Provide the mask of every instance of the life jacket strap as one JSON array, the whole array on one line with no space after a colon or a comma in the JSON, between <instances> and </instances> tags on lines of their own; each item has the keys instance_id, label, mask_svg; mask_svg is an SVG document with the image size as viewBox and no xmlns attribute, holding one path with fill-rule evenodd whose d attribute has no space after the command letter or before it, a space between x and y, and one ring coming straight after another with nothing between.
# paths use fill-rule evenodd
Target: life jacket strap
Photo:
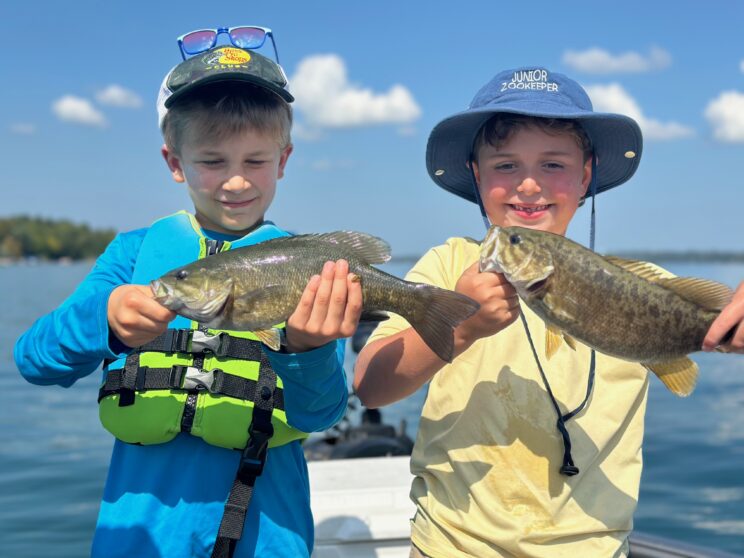
<instances>
[{"instance_id":1,"label":"life jacket strap","mask_svg":"<svg viewBox=\"0 0 744 558\"><path fill-rule=\"evenodd\" d=\"M238 470L227 500L211 557L216 558L231 558L234 554L237 542L241 538L246 515L252 497L256 479L262 473L267 456L269 441L274 432L271 420L273 410L277 402L277 397L281 392L276 385L276 375L271 369L260 369L257 385L252 420L249 429L248 443L242 453Z\"/></svg>"},{"instance_id":2,"label":"life jacket strap","mask_svg":"<svg viewBox=\"0 0 744 558\"><path fill-rule=\"evenodd\" d=\"M224 372L220 369L206 370L198 367L181 365L174 365L167 368L155 368L142 366L127 370L127 368L109 370L105 382L99 391L98 402L109 395L120 394L120 399L132 395L132 404L134 393L155 390L207 391L217 395L224 395L243 400L255 402L261 396L259 382ZM284 411L283 390L276 387L274 397L274 407Z\"/></svg>"},{"instance_id":3,"label":"life jacket strap","mask_svg":"<svg viewBox=\"0 0 744 558\"><path fill-rule=\"evenodd\" d=\"M198 329L187 329L169 329L158 337L151 341L135 349L134 353L152 352L201 354L210 353L220 357L225 357L252 360L260 360L262 353L259 341L232 336L225 332L213 335Z\"/></svg>"}]
</instances>

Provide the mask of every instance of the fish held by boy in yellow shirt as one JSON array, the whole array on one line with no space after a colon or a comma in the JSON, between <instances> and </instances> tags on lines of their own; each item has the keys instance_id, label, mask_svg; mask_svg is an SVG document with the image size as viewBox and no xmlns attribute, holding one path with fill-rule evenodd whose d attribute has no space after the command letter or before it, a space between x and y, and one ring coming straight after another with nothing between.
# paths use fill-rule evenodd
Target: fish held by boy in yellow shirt
<instances>
[{"instance_id":1,"label":"fish held by boy in yellow shirt","mask_svg":"<svg viewBox=\"0 0 744 558\"><path fill-rule=\"evenodd\" d=\"M298 305L306 285L312 276L320 273L326 261L348 260L350 271L362 281L363 312L380 319L379 311L391 311L404 317L438 356L449 363L453 357L453 329L476 312L480 306L467 296L429 285L405 281L375 268L371 264L385 263L390 257L389 245L381 239L359 232L338 231L333 233L301 235L274 239L257 244L226 251L169 272L150 284L156 300L173 311L215 329L253 331L262 341L275 350L279 350L279 331L273 327L285 321Z\"/></svg>"},{"instance_id":2,"label":"fish held by boy in yellow shirt","mask_svg":"<svg viewBox=\"0 0 744 558\"><path fill-rule=\"evenodd\" d=\"M481 249L480 270L501 272L515 288L523 301L548 324L546 335L546 353L549 359L564 342L573 347L574 338L603 353L642 364L655 373L666 386L677 395L687 396L694 390L699 367L685 355L699 350L711 324L734 294L729 287L709 280L666 276L651 264L609 256L602 256L560 235L521 227L494 227L490 229Z\"/></svg>"}]
</instances>

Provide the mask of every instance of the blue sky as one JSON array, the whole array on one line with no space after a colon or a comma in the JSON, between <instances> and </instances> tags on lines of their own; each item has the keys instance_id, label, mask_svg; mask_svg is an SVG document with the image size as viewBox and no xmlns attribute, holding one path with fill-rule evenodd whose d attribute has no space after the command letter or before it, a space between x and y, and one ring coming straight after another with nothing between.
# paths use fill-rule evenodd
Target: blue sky
<instances>
[{"instance_id":1,"label":"blue sky","mask_svg":"<svg viewBox=\"0 0 744 558\"><path fill-rule=\"evenodd\" d=\"M172 182L158 151L161 143L154 104L162 76L181 58L174 38L185 32L205 27L253 24L272 27L296 103L295 150L268 216L284 227L304 233L351 228L379 235L391 243L394 255L417 254L455 235L482 237L482 224L476 207L437 188L426 174L424 156L428 133L440 119L465 108L477 89L500 70L528 64L566 73L587 87L597 109L626 113L640 121L646 139L640 169L631 181L598 197L597 249L608 252L632 249L744 250L744 40L744 3L734 1L673 3L630 0L620 3L566 1L524 2L411 2L375 1L253 2L7 1L0 4L0 31L6 43L0 92L0 185L3 199L0 216L27 214L61 218L124 230L145 226L160 216L191 206L183 187ZM588 209L579 212L568 234L581 242L588 243Z\"/></svg>"}]
</instances>

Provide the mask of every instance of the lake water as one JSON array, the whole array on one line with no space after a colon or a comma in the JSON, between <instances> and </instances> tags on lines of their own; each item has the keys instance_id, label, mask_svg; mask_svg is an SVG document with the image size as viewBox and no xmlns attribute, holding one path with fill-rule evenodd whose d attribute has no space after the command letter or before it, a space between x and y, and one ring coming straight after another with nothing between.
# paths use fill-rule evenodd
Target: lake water
<instances>
[{"instance_id":1,"label":"lake water","mask_svg":"<svg viewBox=\"0 0 744 558\"><path fill-rule=\"evenodd\" d=\"M5 324L0 333L0 554L13 558L52 556L59 558L87 556L113 440L99 425L96 401L99 373L95 373L70 388L32 386L24 381L15 368L11 352L16 339L39 316L56 307L88 272L89 262L65 266L46 264L0 267L0 290ZM689 399L679 399L668 393L659 381L652 378L646 422L644 453L645 465L635 525L639 531L744 555L744 360L743 356L697 353L694 357L702 369L697 389ZM676 274L711 278L735 287L744 277L744 264L669 264L665 266ZM421 392L383 410L384 421L396 425L405 419L410 437L414 437L425 392ZM386 271L401 275L409 265L387 264ZM354 355L349 349L348 370L352 367Z\"/></svg>"}]
</instances>

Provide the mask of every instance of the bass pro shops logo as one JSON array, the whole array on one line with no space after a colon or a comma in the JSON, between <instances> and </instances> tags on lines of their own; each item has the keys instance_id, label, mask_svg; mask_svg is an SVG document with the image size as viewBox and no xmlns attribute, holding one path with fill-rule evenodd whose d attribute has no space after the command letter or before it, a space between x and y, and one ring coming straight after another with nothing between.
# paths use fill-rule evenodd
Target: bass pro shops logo
<instances>
[{"instance_id":1,"label":"bass pro shops logo","mask_svg":"<svg viewBox=\"0 0 744 558\"><path fill-rule=\"evenodd\" d=\"M500 91L503 92L511 90L528 90L558 92L558 84L554 82L549 82L548 72L543 69L534 69L532 70L525 70L517 71L513 73L511 81L506 81L502 82Z\"/></svg>"},{"instance_id":2,"label":"bass pro shops logo","mask_svg":"<svg viewBox=\"0 0 744 558\"><path fill-rule=\"evenodd\" d=\"M226 47L215 50L212 56L203 62L208 65L219 65L228 66L245 65L250 61L251 57L249 53L241 49Z\"/></svg>"}]
</instances>

